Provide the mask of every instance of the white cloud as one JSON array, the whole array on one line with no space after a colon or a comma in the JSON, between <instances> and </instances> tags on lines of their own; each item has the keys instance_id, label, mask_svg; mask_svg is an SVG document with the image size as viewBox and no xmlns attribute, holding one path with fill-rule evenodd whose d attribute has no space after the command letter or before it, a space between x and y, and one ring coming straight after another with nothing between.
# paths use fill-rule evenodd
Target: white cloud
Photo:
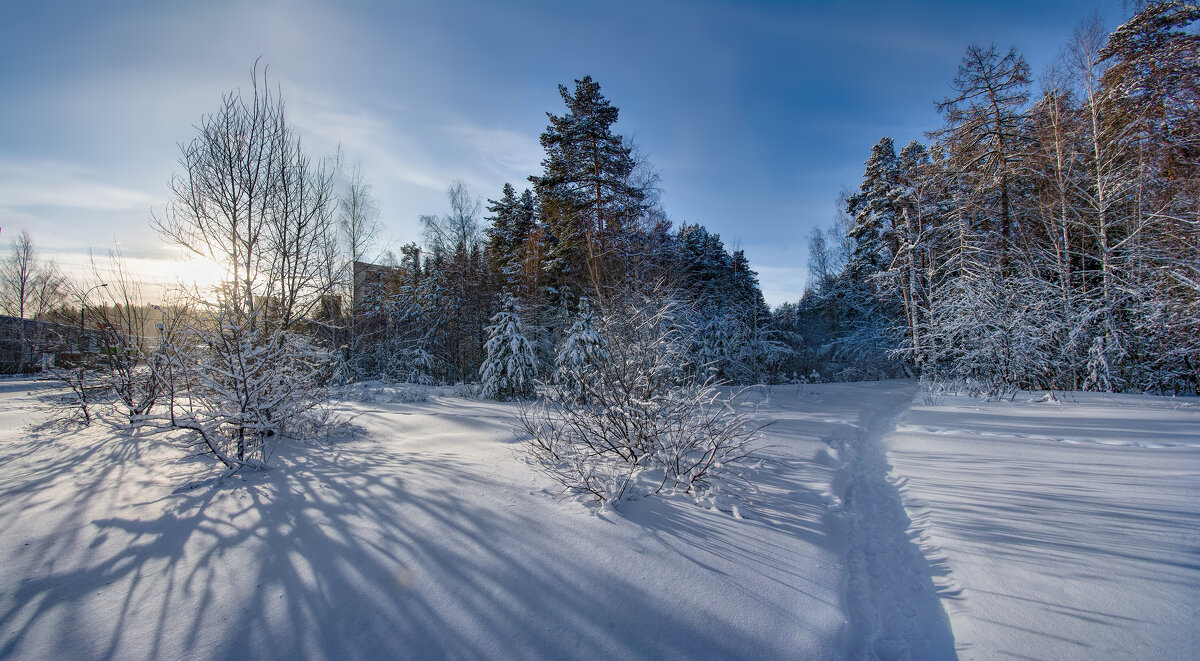
<instances>
[{"instance_id":1,"label":"white cloud","mask_svg":"<svg viewBox=\"0 0 1200 661\"><path fill-rule=\"evenodd\" d=\"M540 170L541 150L536 133L529 135L492 123L458 115L452 116L431 106L398 104L393 102L361 103L288 81L282 83L290 124L299 131L312 155L331 154L340 145L349 164L359 163L383 211L383 219L394 239L405 241L417 239L421 230L416 219L422 214L443 212L446 208L446 191L454 180L463 180L471 192L481 198L496 197L505 181L521 186L527 176Z\"/></svg>"},{"instance_id":2,"label":"white cloud","mask_svg":"<svg viewBox=\"0 0 1200 661\"><path fill-rule=\"evenodd\" d=\"M77 209L106 210L119 210L149 207L154 200L151 196L139 191L103 182L86 168L74 164L43 160L32 160L24 161L8 158L0 158L0 198L7 207L61 207Z\"/></svg>"}]
</instances>

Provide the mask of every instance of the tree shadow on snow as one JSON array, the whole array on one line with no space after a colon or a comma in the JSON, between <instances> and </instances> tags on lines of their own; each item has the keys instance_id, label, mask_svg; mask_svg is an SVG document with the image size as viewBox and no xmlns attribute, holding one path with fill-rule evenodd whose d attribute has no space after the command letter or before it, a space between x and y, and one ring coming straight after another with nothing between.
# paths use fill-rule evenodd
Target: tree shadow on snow
<instances>
[{"instance_id":1,"label":"tree shadow on snow","mask_svg":"<svg viewBox=\"0 0 1200 661\"><path fill-rule=\"evenodd\" d=\"M66 449L6 493L50 510L57 531L28 551L49 559L62 554L21 581L0 612L0 658L16 654L60 658L420 658L735 657L751 643L736 632L701 627L630 576L593 565L563 549L587 541L504 504L494 485L440 455L395 452L355 443L330 449L298 448L281 453L275 469L207 482L170 494L171 484L142 477L148 468L137 460L137 443L113 443L101 452L93 448ZM134 512L114 495L119 485L142 481ZM50 485L69 479L76 483L70 496L55 503ZM687 542L683 528L668 532ZM32 639L47 646L29 649Z\"/></svg>"}]
</instances>

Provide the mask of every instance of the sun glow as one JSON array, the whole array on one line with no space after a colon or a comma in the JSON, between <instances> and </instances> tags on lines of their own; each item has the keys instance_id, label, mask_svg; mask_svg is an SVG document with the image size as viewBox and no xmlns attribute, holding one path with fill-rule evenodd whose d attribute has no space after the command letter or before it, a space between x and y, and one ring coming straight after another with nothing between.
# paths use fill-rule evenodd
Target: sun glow
<instances>
[{"instance_id":1,"label":"sun glow","mask_svg":"<svg viewBox=\"0 0 1200 661\"><path fill-rule=\"evenodd\" d=\"M163 260L159 262L157 271L154 275L154 280L160 283L164 289L176 289L183 288L197 291L203 296L209 295L212 291L225 277L225 269L218 263L210 259L194 256L171 260Z\"/></svg>"}]
</instances>

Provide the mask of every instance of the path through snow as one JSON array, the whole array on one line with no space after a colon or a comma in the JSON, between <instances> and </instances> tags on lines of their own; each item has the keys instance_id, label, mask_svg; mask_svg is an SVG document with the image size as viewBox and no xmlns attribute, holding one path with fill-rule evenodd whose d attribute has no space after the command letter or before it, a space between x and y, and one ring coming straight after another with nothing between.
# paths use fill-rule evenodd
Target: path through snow
<instances>
[{"instance_id":1,"label":"path through snow","mask_svg":"<svg viewBox=\"0 0 1200 661\"><path fill-rule=\"evenodd\" d=\"M888 661L903 659L951 659L955 657L952 634L934 586L929 562L909 536L910 524L895 484L890 480L882 437L893 428L894 420L909 406L916 386L912 383L894 382L891 388L878 391L870 407L864 407L860 421L849 436L828 439L845 463L835 482L841 503L835 512L845 528L847 573L846 606L849 623L847 657Z\"/></svg>"}]
</instances>

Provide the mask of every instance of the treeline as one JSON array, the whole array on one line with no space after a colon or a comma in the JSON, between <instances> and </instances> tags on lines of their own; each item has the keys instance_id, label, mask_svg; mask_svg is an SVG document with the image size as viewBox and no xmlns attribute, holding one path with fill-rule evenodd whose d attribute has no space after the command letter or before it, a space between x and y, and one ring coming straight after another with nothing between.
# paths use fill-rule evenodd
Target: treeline
<instances>
[{"instance_id":1,"label":"treeline","mask_svg":"<svg viewBox=\"0 0 1200 661\"><path fill-rule=\"evenodd\" d=\"M1152 2L1110 35L1094 20L1083 23L1036 91L1029 67L1016 50L971 46L953 82L955 94L937 104L944 124L902 149L886 137L872 148L859 190L845 195L836 228L811 236L809 287L801 300L769 310L746 255L700 225L673 225L660 207L656 172L631 142L615 131L619 113L589 76L559 88L565 108L548 116L541 169L483 202L459 183L450 187L447 214L423 216L424 239L379 258L379 212L365 177L336 158L313 159L287 121L283 100L256 76L248 93L228 94L183 148L168 204L151 221L164 240L222 264L226 277L217 292L189 291L156 309L149 309L118 258L86 282L67 283L50 267L38 272L27 235L4 264L5 308L11 315L34 319L77 298L92 330L104 329L108 377L132 420L163 404L175 427L188 423L212 438L238 439L235 448L219 447L227 462L238 463L257 451L244 438L274 433L317 403L324 385L379 378L425 383L476 383L503 373L507 382L484 383L486 392L529 395L528 384L562 382L562 365L580 363L591 317L611 330L629 309L643 309L645 319L669 319L676 367L699 378L739 383L864 379L904 375L964 383L985 392L1029 388L1197 392L1200 380L1200 8L1182 2ZM19 323L17 368L37 367L40 343ZM88 357L81 355L75 378L86 410ZM504 359L490 348L506 343L524 348ZM651 302L671 315L644 311ZM288 414L280 401L300 402Z\"/></svg>"},{"instance_id":2,"label":"treeline","mask_svg":"<svg viewBox=\"0 0 1200 661\"><path fill-rule=\"evenodd\" d=\"M521 192L509 182L483 207L459 182L449 189L449 214L423 217L424 245L408 244L382 265L357 265L353 306L335 324L342 366L349 378L392 378L430 384L479 381L493 318L506 294L512 298L523 332L536 354L531 377L548 380L582 302L601 311L622 306L632 297L648 295L685 303L686 313L674 321L687 327L693 369L712 372L727 380L751 382L775 378L787 348L772 339L769 310L745 253L727 250L719 236L698 225L683 224L675 230L659 206L656 175L632 144L613 130L619 111L601 93L599 84L585 76L571 89L559 86L567 111L550 117L540 141L546 153L541 174L531 175Z\"/></svg>"},{"instance_id":3,"label":"treeline","mask_svg":"<svg viewBox=\"0 0 1200 661\"><path fill-rule=\"evenodd\" d=\"M955 94L937 104L944 123L928 134L929 144L913 142L898 150L890 137L872 147L859 190L843 197L844 214L831 234L815 233L810 242L810 286L801 301L775 311L776 327L794 332L799 366L831 376L867 377L912 372L931 380L955 380L987 393L1016 388L1197 392L1200 387L1200 37L1197 33L1200 8L1181 2L1151 2L1107 36L1097 18L1083 22L1059 59L1035 88L1028 64L1014 49L970 46L952 83Z\"/></svg>"}]
</instances>

